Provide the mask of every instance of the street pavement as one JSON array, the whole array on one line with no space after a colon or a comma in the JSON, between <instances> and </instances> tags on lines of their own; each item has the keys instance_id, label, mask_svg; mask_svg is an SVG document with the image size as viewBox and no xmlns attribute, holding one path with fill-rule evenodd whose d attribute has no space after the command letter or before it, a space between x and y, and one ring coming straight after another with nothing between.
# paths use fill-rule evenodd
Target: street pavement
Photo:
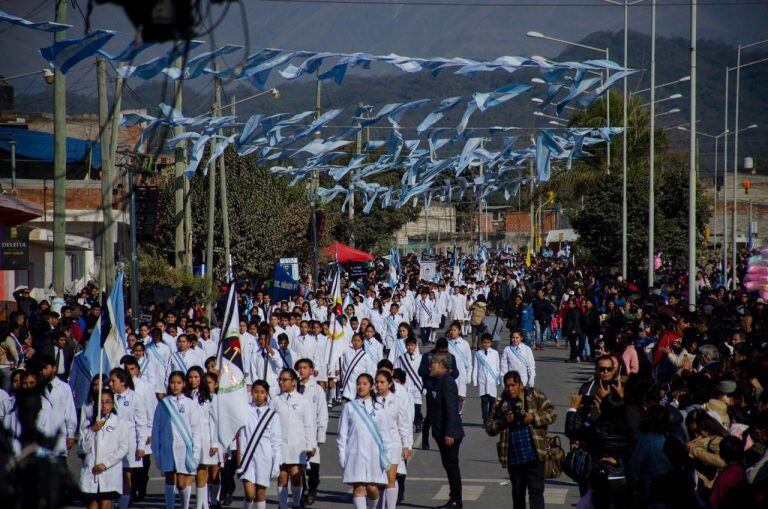
<instances>
[{"instance_id":1,"label":"street pavement","mask_svg":"<svg viewBox=\"0 0 768 509\"><path fill-rule=\"evenodd\" d=\"M496 438L489 437L482 428L480 402L476 389L470 385L464 409L463 422L466 434L460 453L464 503L465 508L511 508L511 489L506 472L498 463L496 451ZM550 434L560 436L563 447L567 452L568 441L563 432L570 394L592 375L592 364L580 363L576 364L566 363L567 350L562 344L559 348L553 346L534 352L536 360L536 386L546 394L555 407L558 420L549 429ZM420 450L421 438L417 435L414 455L409 461L404 502L398 507L409 508L432 508L443 504L448 498L448 486L434 439L430 439L431 451ZM341 474L337 459L335 440L340 408L336 407L330 414L327 442L321 446L321 481L316 502L311 508L324 509L351 506L351 488L341 483ZM563 473L560 478L546 481L545 500L547 508L571 508L578 500L578 487ZM164 509L163 477L153 464L150 471L150 483L146 499L130 507ZM230 507L237 509L242 508L242 489L239 485ZM268 491L268 506L277 506L277 493L274 482ZM79 459L72 453L68 461L75 474L79 475ZM498 349L505 347L508 343L503 340ZM195 503L193 494L191 508Z\"/></svg>"}]
</instances>

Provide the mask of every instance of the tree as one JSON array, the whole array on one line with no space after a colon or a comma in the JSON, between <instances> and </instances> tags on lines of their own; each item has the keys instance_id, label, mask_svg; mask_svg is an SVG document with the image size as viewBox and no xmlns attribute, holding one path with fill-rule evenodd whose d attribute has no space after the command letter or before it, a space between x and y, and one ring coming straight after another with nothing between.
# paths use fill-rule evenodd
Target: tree
<instances>
[{"instance_id":1,"label":"tree","mask_svg":"<svg viewBox=\"0 0 768 509\"><path fill-rule=\"evenodd\" d=\"M622 196L621 137L613 140L610 174L606 174L605 146L590 148L593 157L575 163L570 172L560 171L547 186L556 189L562 204L571 212L571 223L580 237L575 247L580 258L591 265L607 268L621 266L621 210ZM688 161L686 155L670 153L667 149L667 140L662 129L657 129L656 136L655 194L656 198L655 221L655 250L663 252L666 259L679 267L685 267L687 260L687 221ZM629 116L627 190L627 215L628 271L633 274L642 274L647 266L648 214L647 204L649 179L648 152L649 135L647 110L632 99L628 109ZM600 101L571 118L572 126L593 126L604 125L605 101ZM709 201L698 185L697 190L697 231L702 245L704 228L711 214ZM611 94L612 125L621 125L621 96ZM583 209L579 206L583 195Z\"/></svg>"}]
</instances>

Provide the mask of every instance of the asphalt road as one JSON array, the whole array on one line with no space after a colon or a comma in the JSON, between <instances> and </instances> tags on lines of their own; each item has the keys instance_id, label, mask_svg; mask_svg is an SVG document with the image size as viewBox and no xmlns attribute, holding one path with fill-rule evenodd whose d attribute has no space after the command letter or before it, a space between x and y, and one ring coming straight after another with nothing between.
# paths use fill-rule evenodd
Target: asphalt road
<instances>
[{"instance_id":1,"label":"asphalt road","mask_svg":"<svg viewBox=\"0 0 768 509\"><path fill-rule=\"evenodd\" d=\"M506 474L498 462L495 447L496 439L486 435L481 425L480 400L474 387L469 387L463 417L466 436L462 444L460 454L465 508L511 508L511 489ZM565 419L570 393L592 374L591 364L572 364L563 362L567 357L567 349L562 346L534 352L537 364L536 386L549 397L557 411L557 418L549 433L560 436L563 447L567 450L568 442L563 433ZM432 450L424 451L419 449L421 436L417 436L415 453L408 465L408 474L404 500L400 508L430 508L444 504L448 497L448 486L435 444L431 440ZM327 442L322 447L321 483L318 492L318 499L312 508L323 509L351 506L350 488L340 482L341 474L336 458L335 437L340 412L338 408L331 412ZM545 501L547 507L560 508L573 506L578 501L578 487L563 474L559 479L546 480ZM164 509L163 476L153 465L150 472L150 482L146 500L130 507ZM268 507L277 507L277 494L274 483L268 491ZM242 508L242 489L239 485L230 507L237 509ZM79 459L70 454L69 464L75 473L79 472ZM499 348L503 348L507 343L503 341ZM190 506L194 508L194 494Z\"/></svg>"}]
</instances>

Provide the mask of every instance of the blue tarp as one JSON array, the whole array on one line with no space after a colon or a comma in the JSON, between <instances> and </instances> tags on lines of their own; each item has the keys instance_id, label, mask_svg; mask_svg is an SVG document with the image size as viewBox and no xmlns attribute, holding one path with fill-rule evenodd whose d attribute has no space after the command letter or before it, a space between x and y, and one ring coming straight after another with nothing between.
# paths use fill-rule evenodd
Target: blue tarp
<instances>
[{"instance_id":1,"label":"blue tarp","mask_svg":"<svg viewBox=\"0 0 768 509\"><path fill-rule=\"evenodd\" d=\"M18 158L31 159L42 161L53 161L54 155L54 138L52 133L33 131L19 128L5 127L0 127L0 149L10 152L10 141L16 141L16 154ZM97 142L68 137L66 141L67 149L67 163L86 163L89 155L89 147L93 147L90 153L92 168L101 168L100 144Z\"/></svg>"}]
</instances>

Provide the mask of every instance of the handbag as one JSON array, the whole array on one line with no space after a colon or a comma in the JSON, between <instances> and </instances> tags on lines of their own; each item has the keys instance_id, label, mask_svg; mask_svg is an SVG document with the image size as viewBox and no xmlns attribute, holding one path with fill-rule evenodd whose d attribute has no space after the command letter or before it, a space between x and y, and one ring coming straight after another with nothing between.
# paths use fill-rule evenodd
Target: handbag
<instances>
[{"instance_id":1,"label":"handbag","mask_svg":"<svg viewBox=\"0 0 768 509\"><path fill-rule=\"evenodd\" d=\"M563 471L574 481L580 483L587 480L591 474L592 466L592 460L589 453L579 446L570 450L565 457L563 465Z\"/></svg>"},{"instance_id":2,"label":"handbag","mask_svg":"<svg viewBox=\"0 0 768 509\"><path fill-rule=\"evenodd\" d=\"M555 479L559 477L563 469L565 454L558 436L550 437L546 437L547 445L545 463L545 478L550 479Z\"/></svg>"}]
</instances>

